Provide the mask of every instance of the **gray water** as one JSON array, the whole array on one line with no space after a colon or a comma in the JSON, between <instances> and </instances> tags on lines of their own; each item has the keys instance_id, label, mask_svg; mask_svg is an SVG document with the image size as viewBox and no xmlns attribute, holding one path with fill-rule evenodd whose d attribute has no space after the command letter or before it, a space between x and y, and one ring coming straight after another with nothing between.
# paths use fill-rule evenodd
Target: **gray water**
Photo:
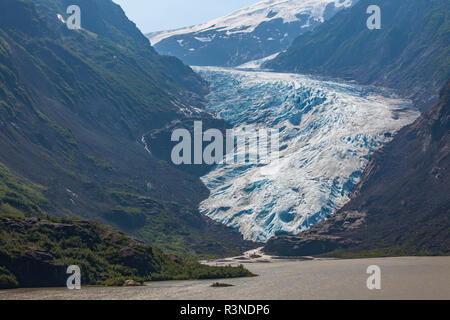
<instances>
[{"instance_id":1,"label":"gray water","mask_svg":"<svg viewBox=\"0 0 450 320\"><path fill-rule=\"evenodd\" d=\"M215 300L232 299L258 299L265 300L288 299L450 299L450 257L402 257L394 258L343 260L320 260L304 261L274 260L267 262L249 263L244 265L259 277L221 280L220 282L234 285L233 287L217 288L210 287L213 281L173 281L149 283L141 287L84 287L78 291L74 291L63 288L49 289L21 289L0 291L0 299L129 299L188 299L211 299ZM381 290L368 290L366 283L369 276L366 272L369 265L378 265L381 269Z\"/></svg>"}]
</instances>

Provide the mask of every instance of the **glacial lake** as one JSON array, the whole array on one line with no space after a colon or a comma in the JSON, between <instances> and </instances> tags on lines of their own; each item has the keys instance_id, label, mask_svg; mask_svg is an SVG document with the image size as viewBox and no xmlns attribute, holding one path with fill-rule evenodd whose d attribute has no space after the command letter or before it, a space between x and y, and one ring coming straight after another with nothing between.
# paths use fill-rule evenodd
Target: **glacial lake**
<instances>
[{"instance_id":1,"label":"glacial lake","mask_svg":"<svg viewBox=\"0 0 450 320\"><path fill-rule=\"evenodd\" d=\"M111 299L160 300L194 300L211 299L215 300L232 299L256 299L265 300L288 299L388 299L450 299L450 257L401 257L393 258L342 260L273 260L266 262L245 263L246 267L259 276L252 278L228 279L218 281L235 286L230 287L216 288L210 287L214 280L153 282L141 287L84 287L80 290L74 291L65 288L35 289L17 289L0 291L0 300L7 299L58 299L69 300L98 299L107 300ZM366 272L370 265L378 265L381 269L381 290L369 290L366 283L369 276Z\"/></svg>"}]
</instances>

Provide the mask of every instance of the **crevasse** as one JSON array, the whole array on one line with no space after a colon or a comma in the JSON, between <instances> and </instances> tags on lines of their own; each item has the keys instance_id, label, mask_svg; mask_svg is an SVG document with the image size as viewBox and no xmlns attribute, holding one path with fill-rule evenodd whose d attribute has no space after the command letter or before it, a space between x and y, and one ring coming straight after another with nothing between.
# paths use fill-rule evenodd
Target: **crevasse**
<instances>
[{"instance_id":1,"label":"crevasse","mask_svg":"<svg viewBox=\"0 0 450 320\"><path fill-rule=\"evenodd\" d=\"M352 188L358 181L371 153L390 140L392 135L402 127L414 121L420 114L406 101L393 98L390 92L377 89L316 79L301 75L248 71L210 67L195 67L195 71L199 72L212 85L206 110L225 120L236 128L271 128L280 130L281 157L265 165L249 164L219 164L201 179L211 192L210 196L200 204L200 211L211 218L236 229L247 239L265 241L279 233L297 234L307 229L328 216L344 205Z\"/></svg>"}]
</instances>

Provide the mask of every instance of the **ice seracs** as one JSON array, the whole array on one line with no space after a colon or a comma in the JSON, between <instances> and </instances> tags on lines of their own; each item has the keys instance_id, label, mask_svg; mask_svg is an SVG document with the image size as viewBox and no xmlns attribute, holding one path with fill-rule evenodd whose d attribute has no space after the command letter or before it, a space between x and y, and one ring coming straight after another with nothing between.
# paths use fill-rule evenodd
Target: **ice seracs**
<instances>
[{"instance_id":1,"label":"ice seracs","mask_svg":"<svg viewBox=\"0 0 450 320\"><path fill-rule=\"evenodd\" d=\"M389 92L353 85L315 79L301 75L246 71L213 67L194 67L212 85L207 110L226 120L235 128L277 128L280 133L280 158L263 165L251 163L220 164L201 179L211 191L210 197L200 204L200 211L211 218L239 230L246 239L266 241L272 236L281 233L298 234L322 220L344 205L352 188L357 182L371 154L391 139L393 133L416 119L420 113L411 108L407 101L392 98Z\"/></svg>"}]
</instances>

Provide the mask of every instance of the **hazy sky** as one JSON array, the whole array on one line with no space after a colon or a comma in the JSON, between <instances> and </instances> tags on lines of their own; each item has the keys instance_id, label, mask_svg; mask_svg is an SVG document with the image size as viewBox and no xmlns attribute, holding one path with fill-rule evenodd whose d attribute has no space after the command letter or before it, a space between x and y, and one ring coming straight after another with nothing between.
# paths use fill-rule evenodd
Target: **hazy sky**
<instances>
[{"instance_id":1,"label":"hazy sky","mask_svg":"<svg viewBox=\"0 0 450 320\"><path fill-rule=\"evenodd\" d=\"M122 6L129 19L136 23L143 33L171 29L203 23L215 18L228 14L236 10L260 1L261 0L112 0Z\"/></svg>"}]
</instances>

